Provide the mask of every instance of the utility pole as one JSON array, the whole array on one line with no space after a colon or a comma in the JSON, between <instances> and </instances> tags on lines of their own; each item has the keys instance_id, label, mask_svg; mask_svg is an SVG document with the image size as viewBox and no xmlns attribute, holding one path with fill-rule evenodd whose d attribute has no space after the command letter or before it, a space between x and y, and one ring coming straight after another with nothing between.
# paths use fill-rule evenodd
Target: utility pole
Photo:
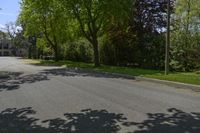
<instances>
[{"instance_id":1,"label":"utility pole","mask_svg":"<svg viewBox=\"0 0 200 133\"><path fill-rule=\"evenodd\" d=\"M165 57L165 75L168 75L169 71L169 58L170 44L170 0L167 0L167 29L166 42Z\"/></svg>"}]
</instances>

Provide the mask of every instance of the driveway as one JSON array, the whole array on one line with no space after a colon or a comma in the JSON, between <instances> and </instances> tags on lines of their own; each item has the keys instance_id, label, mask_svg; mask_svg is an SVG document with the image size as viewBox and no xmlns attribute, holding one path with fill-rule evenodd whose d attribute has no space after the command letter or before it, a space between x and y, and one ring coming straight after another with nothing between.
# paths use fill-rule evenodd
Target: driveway
<instances>
[{"instance_id":1,"label":"driveway","mask_svg":"<svg viewBox=\"0 0 200 133\"><path fill-rule=\"evenodd\" d=\"M8 57L0 57L0 133L200 133L200 93L194 92L189 90L179 89L160 84L143 81L139 81L132 79L127 79L123 77L118 77L109 75L90 73L78 70L75 70L57 67L37 66L24 64L20 58Z\"/></svg>"}]
</instances>

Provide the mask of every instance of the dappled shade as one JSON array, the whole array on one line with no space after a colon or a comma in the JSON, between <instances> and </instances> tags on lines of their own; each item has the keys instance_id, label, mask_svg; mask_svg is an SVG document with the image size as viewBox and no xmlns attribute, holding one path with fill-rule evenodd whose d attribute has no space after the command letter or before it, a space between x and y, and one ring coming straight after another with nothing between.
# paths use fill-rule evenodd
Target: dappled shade
<instances>
[{"instance_id":1,"label":"dappled shade","mask_svg":"<svg viewBox=\"0 0 200 133\"><path fill-rule=\"evenodd\" d=\"M35 122L39 120L33 117L30 117L30 115L34 115L36 112L29 107L27 108L20 108L22 109L10 108L5 110L0 113L0 133L35 133L40 132L42 128L41 127L36 125Z\"/></svg>"},{"instance_id":2,"label":"dappled shade","mask_svg":"<svg viewBox=\"0 0 200 133\"><path fill-rule=\"evenodd\" d=\"M14 90L19 89L21 84L27 83L31 84L30 83L40 82L38 81L48 80L48 79L47 75L40 73L37 74L23 75L23 73L15 72L11 72L13 73L8 73L6 74L7 76L0 79L0 92L3 91L10 91Z\"/></svg>"},{"instance_id":3,"label":"dappled shade","mask_svg":"<svg viewBox=\"0 0 200 133\"><path fill-rule=\"evenodd\" d=\"M111 113L106 110L99 110L85 109L78 113L66 113L62 118L58 118L46 120L39 120L33 116L37 113L32 108L28 107L29 108L24 108L18 109L14 108L10 108L0 112L0 132L3 133L118 133L123 128L131 128L133 127L139 129L137 130L125 133L200 133L200 113L188 113L174 108L168 109L168 113L155 113L147 114L148 118L142 122L130 122L123 114ZM47 125L44 127L38 124L38 122Z\"/></svg>"},{"instance_id":4,"label":"dappled shade","mask_svg":"<svg viewBox=\"0 0 200 133\"><path fill-rule=\"evenodd\" d=\"M130 122L124 123L124 125L129 126L136 126L140 129L139 130L132 133L200 133L200 113L187 113L180 110L173 108L171 108L167 110L168 112L167 114L163 113L150 113L146 115L148 115L148 119L143 121L144 122L138 123L134 122Z\"/></svg>"},{"instance_id":5,"label":"dappled shade","mask_svg":"<svg viewBox=\"0 0 200 133\"><path fill-rule=\"evenodd\" d=\"M59 118L48 120L43 121L43 123L45 123L49 125L47 127L43 127L40 125L35 124L40 120L32 116L36 113L32 108L24 108L20 109L12 108L5 110L0 113L0 132L3 133L66 133L64 132L71 133L116 133L120 130L120 126L117 124L119 123L125 120L126 120L123 116L122 114L109 113L108 111L104 110L93 110L89 109L83 110L79 113L68 113L64 114L64 115L66 119Z\"/></svg>"},{"instance_id":6,"label":"dappled shade","mask_svg":"<svg viewBox=\"0 0 200 133\"><path fill-rule=\"evenodd\" d=\"M64 115L66 119L56 119L44 121L49 123L49 128L52 132L53 130L56 132L64 132L83 133L115 133L120 130L120 125L119 127L118 123L122 122L127 119L121 114L109 113L108 111L104 110L97 110L85 109L87 110L83 110L79 113L68 113L64 114Z\"/></svg>"},{"instance_id":7,"label":"dappled shade","mask_svg":"<svg viewBox=\"0 0 200 133\"><path fill-rule=\"evenodd\" d=\"M108 74L106 73L96 72L84 70L72 69L61 68L57 69L54 69L44 70L35 74L23 75L23 73L15 72L10 73L6 73L6 76L0 78L0 92L3 91L10 91L15 90L20 88L20 85L27 83L28 84L34 83L42 81L50 80L51 78L51 76L55 76L72 77L87 77L106 78L115 78L130 79L134 79L134 77L123 75Z\"/></svg>"}]
</instances>

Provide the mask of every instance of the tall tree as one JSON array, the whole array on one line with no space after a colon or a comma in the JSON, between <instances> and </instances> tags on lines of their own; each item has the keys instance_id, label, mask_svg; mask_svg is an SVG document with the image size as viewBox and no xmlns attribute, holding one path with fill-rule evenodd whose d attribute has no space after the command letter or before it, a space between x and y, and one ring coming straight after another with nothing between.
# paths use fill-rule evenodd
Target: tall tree
<instances>
[{"instance_id":1,"label":"tall tree","mask_svg":"<svg viewBox=\"0 0 200 133\"><path fill-rule=\"evenodd\" d=\"M191 71L191 70L199 68L200 60L200 38L200 20L200 11L199 7L200 5L200 1L198 0L177 0L176 3L176 9L175 13L173 17L173 21L174 25L172 35L172 60L171 64L172 68L176 70L187 71Z\"/></svg>"},{"instance_id":2,"label":"tall tree","mask_svg":"<svg viewBox=\"0 0 200 133\"><path fill-rule=\"evenodd\" d=\"M17 25L19 24L12 22L10 22L5 25L5 29L8 35L9 35L9 39L12 41L13 47L24 48L22 47L27 47L27 41L25 37L23 36L24 32L24 29L22 25Z\"/></svg>"},{"instance_id":3,"label":"tall tree","mask_svg":"<svg viewBox=\"0 0 200 133\"><path fill-rule=\"evenodd\" d=\"M21 12L20 16L21 24L22 22L25 26L25 32L26 36L35 36L45 38L45 39L50 47L54 50L55 60L58 61L59 59L59 51L60 45L64 42L67 37L67 25L68 19L66 15L67 14L63 12L63 8L57 0L22 0L21 7Z\"/></svg>"},{"instance_id":4,"label":"tall tree","mask_svg":"<svg viewBox=\"0 0 200 133\"><path fill-rule=\"evenodd\" d=\"M132 0L60 0L60 1L64 6L67 12L71 13L72 17L74 17L78 23L82 32L84 37L92 44L94 53L94 60L95 66L99 66L100 64L99 51L99 43L98 38L104 34L104 32L108 25L109 25L114 21L122 20L128 16L129 11L131 3Z\"/></svg>"},{"instance_id":5,"label":"tall tree","mask_svg":"<svg viewBox=\"0 0 200 133\"><path fill-rule=\"evenodd\" d=\"M138 41L138 50L140 54L138 57L139 59L139 63L141 67L145 67L151 63L151 61L155 63L162 60L164 65L164 47L161 47L162 43L156 46L153 45L155 44L153 40L163 40L165 39L163 35L164 32L165 34L165 30L167 27L167 19L166 21L167 15L167 0L136 0L135 5L134 3L135 9L134 11L133 9L133 14L131 18L131 29L133 33L137 35ZM158 52L159 49L159 53L163 55L157 56L158 58L159 56L158 61L155 57L151 59L150 58L149 54L153 53L154 52ZM170 12L173 12L173 9L175 0L170 0L171 4ZM163 41L159 42L163 43ZM153 48L156 47L158 48Z\"/></svg>"}]
</instances>

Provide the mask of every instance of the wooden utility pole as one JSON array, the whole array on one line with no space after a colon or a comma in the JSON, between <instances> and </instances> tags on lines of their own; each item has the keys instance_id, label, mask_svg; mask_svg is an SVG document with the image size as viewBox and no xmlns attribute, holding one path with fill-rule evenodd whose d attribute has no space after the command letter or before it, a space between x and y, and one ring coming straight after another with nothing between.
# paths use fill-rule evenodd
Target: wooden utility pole
<instances>
[{"instance_id":1,"label":"wooden utility pole","mask_svg":"<svg viewBox=\"0 0 200 133\"><path fill-rule=\"evenodd\" d=\"M170 44L170 0L167 0L167 28L166 43L165 58L165 75L168 75L169 71L169 58Z\"/></svg>"}]
</instances>

